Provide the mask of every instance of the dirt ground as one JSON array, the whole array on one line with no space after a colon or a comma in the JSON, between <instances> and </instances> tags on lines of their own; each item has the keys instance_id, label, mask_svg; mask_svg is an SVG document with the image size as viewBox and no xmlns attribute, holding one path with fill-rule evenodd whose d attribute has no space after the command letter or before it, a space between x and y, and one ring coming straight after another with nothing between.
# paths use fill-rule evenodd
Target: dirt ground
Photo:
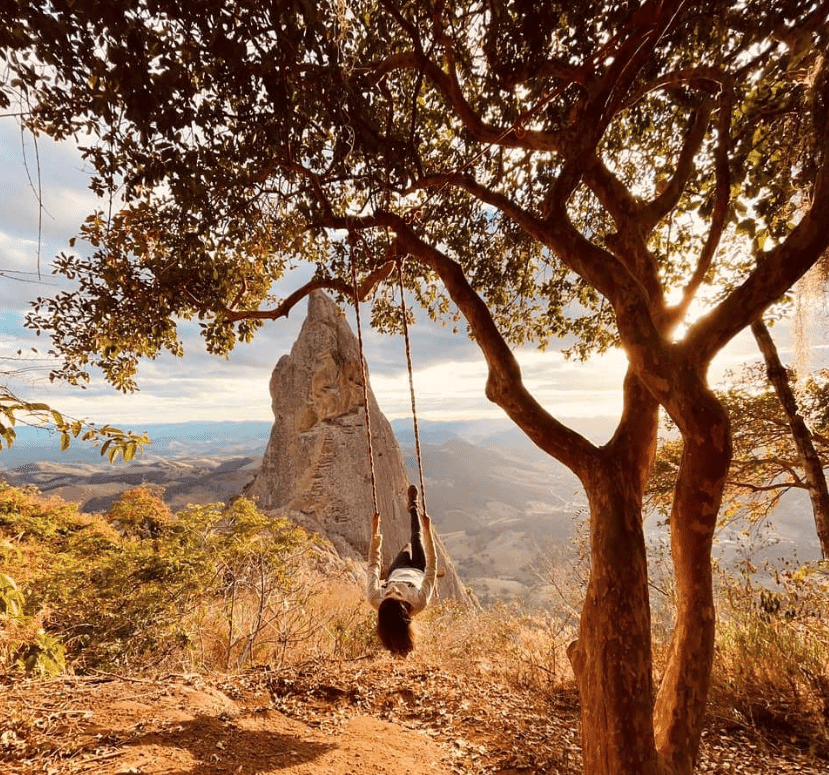
<instances>
[{"instance_id":1,"label":"dirt ground","mask_svg":"<svg viewBox=\"0 0 829 775\"><path fill-rule=\"evenodd\" d=\"M328 775L450 775L520 775L524 774L575 775L580 772L577 701L571 688L543 698L482 675L471 678L412 660L401 664L381 658L348 663L320 663L276 671L262 669L235 676L174 675L126 678L108 674L35 681L14 681L0 687L0 771L6 775L64 775L90 773L105 775L306 775L321 773ZM763 743L735 728L727 732L706 730L699 771L710 773L775 773L826 774L829 764L796 749Z\"/></svg>"}]
</instances>

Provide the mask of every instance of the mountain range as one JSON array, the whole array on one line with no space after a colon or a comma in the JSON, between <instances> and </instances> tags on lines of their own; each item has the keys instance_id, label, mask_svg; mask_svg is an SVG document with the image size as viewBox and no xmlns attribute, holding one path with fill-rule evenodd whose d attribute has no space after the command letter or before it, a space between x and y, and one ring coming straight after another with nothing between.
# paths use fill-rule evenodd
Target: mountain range
<instances>
[{"instance_id":1,"label":"mountain range","mask_svg":"<svg viewBox=\"0 0 829 775\"><path fill-rule=\"evenodd\" d=\"M542 570L573 555L572 544L587 513L585 495L574 475L535 447L509 420L499 421L420 422L419 426L427 508L460 575L484 602L518 596L525 598L549 582ZM66 452L60 452L58 438L43 430L21 426L15 446L0 451L0 477L14 485L34 484L44 493L78 503L84 511L103 511L127 488L143 485L163 487L165 500L175 511L189 504L225 501L239 493L258 471L272 424L264 422L219 422L157 423L142 427L153 441L135 461L110 463L91 445L74 442ZM752 546L754 562L761 558L811 560L820 556L807 496L796 492L786 498L760 540L755 536ZM392 422L412 482L420 482L410 419ZM716 552L730 562L740 560L747 547L744 526L723 529ZM665 544L666 532L653 517L646 522L651 541ZM596 421L579 429L598 440L609 428Z\"/></svg>"}]
</instances>

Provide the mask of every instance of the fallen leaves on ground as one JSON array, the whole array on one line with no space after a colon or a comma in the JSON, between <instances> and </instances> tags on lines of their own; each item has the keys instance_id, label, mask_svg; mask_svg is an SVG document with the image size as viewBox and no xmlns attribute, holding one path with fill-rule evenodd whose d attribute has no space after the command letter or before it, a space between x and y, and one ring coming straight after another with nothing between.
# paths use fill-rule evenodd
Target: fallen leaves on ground
<instances>
[{"instance_id":1,"label":"fallen leaves on ground","mask_svg":"<svg viewBox=\"0 0 829 775\"><path fill-rule=\"evenodd\" d=\"M358 772L428 775L530 775L575 775L581 771L577 696L571 685L540 693L537 688L511 686L486 671L460 670L416 659L400 662L385 656L348 662L322 661L274 670L262 668L236 675L183 675L124 677L108 674L40 680L6 680L0 704L0 771L8 775L214 775L279 773L283 775L353 775ZM702 773L761 775L825 775L828 761L715 713L704 734L698 771Z\"/></svg>"}]
</instances>

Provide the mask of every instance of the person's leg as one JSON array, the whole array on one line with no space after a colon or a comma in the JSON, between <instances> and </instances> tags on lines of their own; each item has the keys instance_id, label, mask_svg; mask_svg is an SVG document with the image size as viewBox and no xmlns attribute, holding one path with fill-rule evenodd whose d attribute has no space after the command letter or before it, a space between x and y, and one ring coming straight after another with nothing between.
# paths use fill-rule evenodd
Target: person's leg
<instances>
[{"instance_id":1,"label":"person's leg","mask_svg":"<svg viewBox=\"0 0 829 775\"><path fill-rule=\"evenodd\" d=\"M411 537L410 542L396 556L386 571L384 578L388 578L391 573L397 568L408 567L425 571L426 565L425 551L422 540L422 530L417 507L417 489L414 485L410 485L408 493L409 499L408 507L410 515L410 523Z\"/></svg>"},{"instance_id":2,"label":"person's leg","mask_svg":"<svg viewBox=\"0 0 829 775\"><path fill-rule=\"evenodd\" d=\"M417 505L417 497L418 493L417 489L414 485L410 485L408 492L409 501L408 506L411 524L411 566L425 572L426 566L425 550L422 540L422 530Z\"/></svg>"}]
</instances>

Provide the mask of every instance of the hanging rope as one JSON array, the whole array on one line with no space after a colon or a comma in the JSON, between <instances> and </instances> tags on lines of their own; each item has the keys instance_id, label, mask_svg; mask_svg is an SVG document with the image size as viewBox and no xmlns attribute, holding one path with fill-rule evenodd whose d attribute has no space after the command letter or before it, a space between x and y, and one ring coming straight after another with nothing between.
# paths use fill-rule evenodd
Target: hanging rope
<instances>
[{"instance_id":1,"label":"hanging rope","mask_svg":"<svg viewBox=\"0 0 829 775\"><path fill-rule=\"evenodd\" d=\"M358 343L364 404L366 420L365 422L372 494L374 514L379 512L371 428L369 403L367 370L364 351L360 310L360 302L356 268L354 258L354 249L353 242L349 238L349 254L358 339Z\"/></svg>"},{"instance_id":2,"label":"hanging rope","mask_svg":"<svg viewBox=\"0 0 829 775\"><path fill-rule=\"evenodd\" d=\"M413 424L416 454L420 484L420 491L423 513L427 513L426 499L421 449L417 416L410 342L407 319L407 310L405 302L405 291L403 282L402 259L397 259L398 281L400 291L402 320L411 402Z\"/></svg>"}]
</instances>

